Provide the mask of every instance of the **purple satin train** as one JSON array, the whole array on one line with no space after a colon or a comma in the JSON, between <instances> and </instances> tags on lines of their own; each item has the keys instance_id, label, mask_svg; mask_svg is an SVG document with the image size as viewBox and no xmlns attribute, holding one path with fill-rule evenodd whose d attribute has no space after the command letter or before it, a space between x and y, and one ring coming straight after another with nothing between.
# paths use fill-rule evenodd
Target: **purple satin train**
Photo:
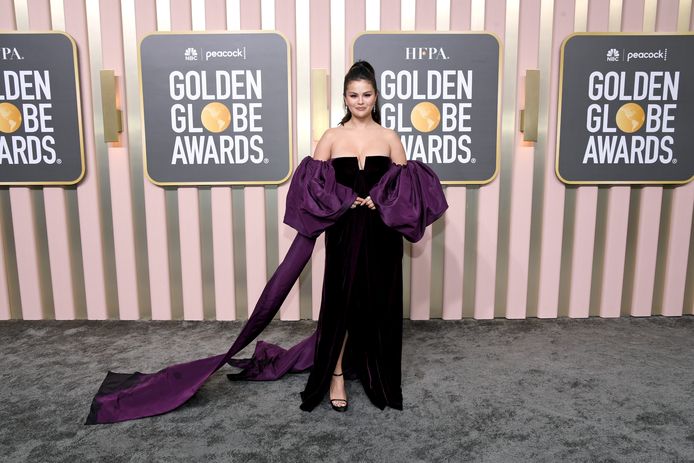
<instances>
[{"instance_id":1,"label":"purple satin train","mask_svg":"<svg viewBox=\"0 0 694 463\"><path fill-rule=\"evenodd\" d=\"M278 311L312 254L316 238L350 208L356 197L356 193L337 182L330 161L319 161L306 156L295 170L287 196L284 223L296 229L298 233L283 260L266 285L250 317L227 353L167 367L155 373L145 374L137 372L129 374L109 372L94 398L85 424L113 423L166 413L180 406L193 396L210 376L226 363L244 369L238 373L228 375L230 379L257 380L275 380L290 372L302 372L313 366L316 332L288 350L260 340L251 359L231 359L234 355L251 343L268 325ZM405 166L392 164L377 184L370 190L370 194L385 224L399 231L409 241L416 242L423 236L425 228L441 216L448 206L438 178L428 166L417 161L409 161Z\"/></svg>"}]
</instances>

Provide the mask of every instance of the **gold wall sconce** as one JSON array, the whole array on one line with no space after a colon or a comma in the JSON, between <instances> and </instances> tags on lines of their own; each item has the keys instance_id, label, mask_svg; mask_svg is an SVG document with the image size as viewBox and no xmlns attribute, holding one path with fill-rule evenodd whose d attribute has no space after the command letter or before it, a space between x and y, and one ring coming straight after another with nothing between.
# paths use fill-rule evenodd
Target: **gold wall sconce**
<instances>
[{"instance_id":1,"label":"gold wall sconce","mask_svg":"<svg viewBox=\"0 0 694 463\"><path fill-rule=\"evenodd\" d=\"M520 130L523 134L523 141L529 141L536 142L538 134L539 100L539 85L540 75L539 70L527 70L525 77L525 108L520 111Z\"/></svg>"},{"instance_id":2,"label":"gold wall sconce","mask_svg":"<svg viewBox=\"0 0 694 463\"><path fill-rule=\"evenodd\" d=\"M119 141L119 134L123 131L122 122L122 114L121 110L117 108L116 79L113 70L101 70L100 74L102 109L102 116L104 136L104 141L107 143Z\"/></svg>"},{"instance_id":3,"label":"gold wall sconce","mask_svg":"<svg viewBox=\"0 0 694 463\"><path fill-rule=\"evenodd\" d=\"M311 107L312 140L314 143L318 142L323 134L329 127L328 87L328 74L326 69L311 69Z\"/></svg>"}]
</instances>

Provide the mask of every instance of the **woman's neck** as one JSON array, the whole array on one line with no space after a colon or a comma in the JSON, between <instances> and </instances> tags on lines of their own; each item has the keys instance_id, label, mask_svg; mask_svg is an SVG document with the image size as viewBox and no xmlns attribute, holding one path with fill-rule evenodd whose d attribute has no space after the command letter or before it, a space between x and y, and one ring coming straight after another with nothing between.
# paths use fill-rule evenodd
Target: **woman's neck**
<instances>
[{"instance_id":1,"label":"woman's neck","mask_svg":"<svg viewBox=\"0 0 694 463\"><path fill-rule=\"evenodd\" d=\"M367 118L355 118L353 115L352 118L344 124L349 128L362 129L369 128L377 124L370 116Z\"/></svg>"}]
</instances>

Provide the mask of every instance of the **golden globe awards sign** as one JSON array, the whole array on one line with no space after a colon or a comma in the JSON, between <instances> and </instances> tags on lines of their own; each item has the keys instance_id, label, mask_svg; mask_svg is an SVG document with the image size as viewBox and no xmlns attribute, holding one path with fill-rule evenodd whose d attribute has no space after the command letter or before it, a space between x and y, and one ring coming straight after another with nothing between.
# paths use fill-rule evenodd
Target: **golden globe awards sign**
<instances>
[{"instance_id":1,"label":"golden globe awards sign","mask_svg":"<svg viewBox=\"0 0 694 463\"><path fill-rule=\"evenodd\" d=\"M145 142L145 169L150 180L159 185L212 184L277 184L287 179L291 170L289 50L286 40L278 33L155 33L144 38L140 47L140 64Z\"/></svg>"},{"instance_id":2,"label":"golden globe awards sign","mask_svg":"<svg viewBox=\"0 0 694 463\"><path fill-rule=\"evenodd\" d=\"M78 183L85 174L76 47L72 38L63 33L0 33L0 185L66 185Z\"/></svg>"},{"instance_id":3,"label":"golden globe awards sign","mask_svg":"<svg viewBox=\"0 0 694 463\"><path fill-rule=\"evenodd\" d=\"M694 178L694 71L694 35L574 34L565 40L562 46L562 53L556 171L562 182L575 184L618 183L686 183Z\"/></svg>"},{"instance_id":4,"label":"golden globe awards sign","mask_svg":"<svg viewBox=\"0 0 694 463\"><path fill-rule=\"evenodd\" d=\"M395 130L399 134L409 160L417 160L429 165L444 183L452 184L469 183L487 183L495 177L498 167L500 80L500 43L494 35L486 33L366 33L357 37L353 46L353 60L364 59L374 66L378 86L382 126Z\"/></svg>"}]
</instances>

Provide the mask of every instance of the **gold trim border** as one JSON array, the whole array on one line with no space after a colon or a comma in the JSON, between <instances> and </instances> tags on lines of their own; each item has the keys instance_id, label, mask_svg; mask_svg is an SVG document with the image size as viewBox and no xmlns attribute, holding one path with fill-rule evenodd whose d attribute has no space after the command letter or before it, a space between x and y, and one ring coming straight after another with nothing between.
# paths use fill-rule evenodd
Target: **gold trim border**
<instances>
[{"instance_id":1,"label":"gold trim border","mask_svg":"<svg viewBox=\"0 0 694 463\"><path fill-rule=\"evenodd\" d=\"M82 181L86 173L86 166L84 148L84 136L82 116L82 105L80 91L80 78L78 66L78 61L76 41L68 33L61 31L40 32L26 31L0 31L1 34L14 35L60 35L64 36L69 40L72 47L72 55L75 83L75 96L77 113L80 148L81 171L79 176L75 180L65 181L54 181L8 182L0 182L0 186L7 185L5 186L50 185L75 185Z\"/></svg>"},{"instance_id":2,"label":"gold trim border","mask_svg":"<svg viewBox=\"0 0 694 463\"><path fill-rule=\"evenodd\" d=\"M441 184L448 185L483 185L491 183L497 178L500 168L501 132L502 100L502 88L503 62L504 46L499 37L496 33L489 31L363 31L355 36L350 47L350 62L354 62L354 47L357 40L364 35L393 35L395 34L404 35L487 35L493 37L497 42L499 48L498 53L497 92L497 123L495 163L495 170L491 177L483 180L467 181L453 181L447 180L441 181Z\"/></svg>"},{"instance_id":3,"label":"gold trim border","mask_svg":"<svg viewBox=\"0 0 694 463\"><path fill-rule=\"evenodd\" d=\"M567 185L684 185L694 180L694 174L689 179L681 181L656 181L652 180L644 181L630 180L608 181L603 180L599 181L570 181L563 178L559 172L560 145L563 86L564 69L565 47L570 40L577 36L694 36L694 32L653 32L649 33L635 32L574 32L563 39L560 50L559 86L558 90L556 130L556 144L555 173L558 179L563 183Z\"/></svg>"},{"instance_id":4,"label":"gold trim border","mask_svg":"<svg viewBox=\"0 0 694 463\"><path fill-rule=\"evenodd\" d=\"M139 42L137 51L138 57L138 76L140 93L140 112L142 124L142 149L144 174L151 183L160 186L187 186L242 185L246 186L253 185L278 185L287 181L291 176L293 172L292 104L291 102L292 90L291 67L291 44L282 32L275 30L241 30L239 31L156 31L145 35ZM144 109L144 98L142 84L141 52L142 42L150 36L171 35L244 35L247 34L256 34L277 35L281 37L285 43L287 51L287 103L289 171L285 177L278 181L226 181L204 182L160 182L153 179L149 174L147 167L146 132Z\"/></svg>"}]
</instances>

